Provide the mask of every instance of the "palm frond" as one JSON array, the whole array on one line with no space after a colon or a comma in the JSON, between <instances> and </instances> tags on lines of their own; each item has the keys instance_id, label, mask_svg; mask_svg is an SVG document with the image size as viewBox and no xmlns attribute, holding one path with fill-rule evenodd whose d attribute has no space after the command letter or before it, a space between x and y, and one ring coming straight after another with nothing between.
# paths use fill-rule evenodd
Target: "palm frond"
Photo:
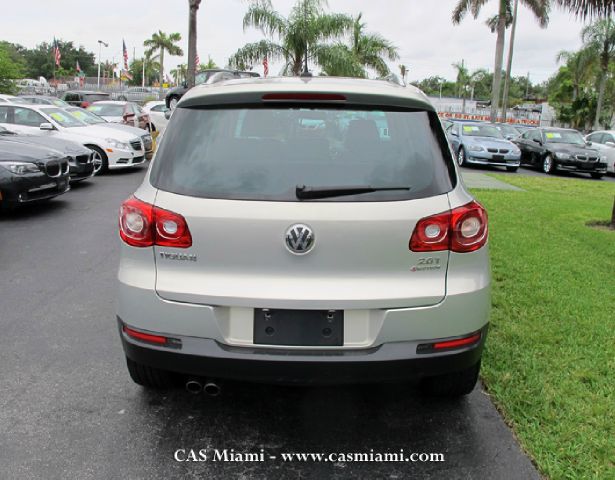
<instances>
[{"instance_id":1,"label":"palm frond","mask_svg":"<svg viewBox=\"0 0 615 480\"><path fill-rule=\"evenodd\" d=\"M546 28L549 22L549 16L551 5L550 0L520 0L534 15L542 28Z\"/></svg>"},{"instance_id":2,"label":"palm frond","mask_svg":"<svg viewBox=\"0 0 615 480\"><path fill-rule=\"evenodd\" d=\"M272 61L286 60L287 56L287 51L281 46L273 42L266 40L261 40L263 41L248 44L241 48L229 58L229 65L233 68L245 69L246 67L261 63L265 57Z\"/></svg>"},{"instance_id":3,"label":"palm frond","mask_svg":"<svg viewBox=\"0 0 615 480\"><path fill-rule=\"evenodd\" d=\"M583 19L587 18L596 17L607 18L615 16L615 1L611 0L554 0L556 4L565 9L568 10L578 17Z\"/></svg>"},{"instance_id":4,"label":"palm frond","mask_svg":"<svg viewBox=\"0 0 615 480\"><path fill-rule=\"evenodd\" d=\"M244 31L250 27L258 28L267 36L274 36L272 35L283 36L287 27L287 23L285 18L273 9L270 3L266 3L258 2L250 7L246 13L243 20L243 25Z\"/></svg>"}]
</instances>

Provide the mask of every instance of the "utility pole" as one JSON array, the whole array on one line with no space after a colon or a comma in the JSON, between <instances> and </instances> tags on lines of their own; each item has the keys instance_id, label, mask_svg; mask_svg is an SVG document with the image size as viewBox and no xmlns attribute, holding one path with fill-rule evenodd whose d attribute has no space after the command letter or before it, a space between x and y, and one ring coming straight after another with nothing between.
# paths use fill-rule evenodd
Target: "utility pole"
<instances>
[{"instance_id":1,"label":"utility pole","mask_svg":"<svg viewBox=\"0 0 615 480\"><path fill-rule=\"evenodd\" d=\"M307 0L304 0L304 25L305 47L304 70L303 75L307 75L309 74L308 63L308 52L307 31L308 19L307 4Z\"/></svg>"},{"instance_id":2,"label":"utility pole","mask_svg":"<svg viewBox=\"0 0 615 480\"><path fill-rule=\"evenodd\" d=\"M509 43L509 48L508 61L503 94L502 117L503 121L506 122L508 103L509 90L511 81L511 74L515 37L517 20L518 10L518 6L519 0L515 0L514 7L513 15L513 19Z\"/></svg>"},{"instance_id":3,"label":"utility pole","mask_svg":"<svg viewBox=\"0 0 615 480\"><path fill-rule=\"evenodd\" d=\"M528 71L527 75L526 90L525 99L527 100L529 96L530 78L530 72Z\"/></svg>"},{"instance_id":4,"label":"utility pole","mask_svg":"<svg viewBox=\"0 0 615 480\"><path fill-rule=\"evenodd\" d=\"M464 75L465 67L465 61L466 60L462 59L461 68L460 72L459 77L461 81L462 97L462 114L465 114L466 108L466 92L467 92Z\"/></svg>"}]
</instances>

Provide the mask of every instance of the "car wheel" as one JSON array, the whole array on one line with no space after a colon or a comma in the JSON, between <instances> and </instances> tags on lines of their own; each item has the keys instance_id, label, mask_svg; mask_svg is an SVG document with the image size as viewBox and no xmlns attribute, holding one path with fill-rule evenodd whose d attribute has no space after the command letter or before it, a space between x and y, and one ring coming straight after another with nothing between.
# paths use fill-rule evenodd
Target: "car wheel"
<instances>
[{"instance_id":1,"label":"car wheel","mask_svg":"<svg viewBox=\"0 0 615 480\"><path fill-rule=\"evenodd\" d=\"M135 383L144 387L156 389L166 389L174 386L173 377L171 373L166 371L140 364L126 357L126 359L128 370L131 378Z\"/></svg>"},{"instance_id":2,"label":"car wheel","mask_svg":"<svg viewBox=\"0 0 615 480\"><path fill-rule=\"evenodd\" d=\"M179 100L178 97L174 96L170 98L169 105L169 106L171 110L174 110L176 107Z\"/></svg>"},{"instance_id":3,"label":"car wheel","mask_svg":"<svg viewBox=\"0 0 615 480\"><path fill-rule=\"evenodd\" d=\"M603 176L603 174L601 173L591 173L591 177L594 179L598 179L598 180L602 178Z\"/></svg>"},{"instance_id":4,"label":"car wheel","mask_svg":"<svg viewBox=\"0 0 615 480\"><path fill-rule=\"evenodd\" d=\"M553 159L550 155L546 155L542 163L542 170L545 174L549 174L553 173L555 169L555 165Z\"/></svg>"},{"instance_id":5,"label":"car wheel","mask_svg":"<svg viewBox=\"0 0 615 480\"><path fill-rule=\"evenodd\" d=\"M459 166L465 166L466 164L466 158L465 151L463 147L460 147L457 157L457 161Z\"/></svg>"},{"instance_id":6,"label":"car wheel","mask_svg":"<svg viewBox=\"0 0 615 480\"><path fill-rule=\"evenodd\" d=\"M520 167L506 167L506 170L509 172L514 172L518 171L518 168Z\"/></svg>"},{"instance_id":7,"label":"car wheel","mask_svg":"<svg viewBox=\"0 0 615 480\"><path fill-rule=\"evenodd\" d=\"M97 174L105 173L108 169L108 158L106 154L103 150L96 146L92 145L86 146L93 151L94 175L99 175Z\"/></svg>"},{"instance_id":8,"label":"car wheel","mask_svg":"<svg viewBox=\"0 0 615 480\"><path fill-rule=\"evenodd\" d=\"M481 364L480 359L476 364L467 369L457 372L449 373L423 379L421 385L422 393L430 396L449 397L458 397L470 394L473 390L477 382Z\"/></svg>"}]
</instances>

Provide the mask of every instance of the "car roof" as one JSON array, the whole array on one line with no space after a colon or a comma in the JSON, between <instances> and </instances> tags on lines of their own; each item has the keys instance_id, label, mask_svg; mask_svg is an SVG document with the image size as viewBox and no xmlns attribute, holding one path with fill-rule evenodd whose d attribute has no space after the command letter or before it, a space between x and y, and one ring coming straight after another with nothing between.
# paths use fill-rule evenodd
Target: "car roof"
<instances>
[{"instance_id":1,"label":"car roof","mask_svg":"<svg viewBox=\"0 0 615 480\"><path fill-rule=\"evenodd\" d=\"M200 85L193 88L183 97L178 106L183 107L206 105L214 105L256 103L262 101L263 95L284 93L315 94L334 94L346 96L346 100L337 100L337 104L342 102L354 105L369 106L367 105L413 108L435 112L435 109L425 94L414 86L403 86L389 81L334 77L272 77L266 78L252 77L224 81L212 84Z\"/></svg>"},{"instance_id":2,"label":"car roof","mask_svg":"<svg viewBox=\"0 0 615 480\"><path fill-rule=\"evenodd\" d=\"M106 92L98 91L78 90L69 90L63 93L69 93L86 94L90 94L105 95L109 96L110 94Z\"/></svg>"}]
</instances>

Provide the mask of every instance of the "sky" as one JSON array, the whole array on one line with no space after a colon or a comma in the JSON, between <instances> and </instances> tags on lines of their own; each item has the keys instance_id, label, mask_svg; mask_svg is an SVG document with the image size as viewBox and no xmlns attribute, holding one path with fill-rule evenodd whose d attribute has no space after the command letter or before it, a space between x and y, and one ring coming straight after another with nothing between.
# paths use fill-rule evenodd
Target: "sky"
<instances>
[{"instance_id":1,"label":"sky","mask_svg":"<svg viewBox=\"0 0 615 480\"><path fill-rule=\"evenodd\" d=\"M143 41L156 31L179 32L183 38L180 44L187 56L188 0L107 0L103 2L88 0L21 0L15 8L10 0L0 0L0 40L5 40L31 48L44 41L51 41L54 37L81 45L98 55L99 39L110 44L101 51L102 61L122 58L122 38L126 41L130 58L144 54ZM408 79L412 81L436 75L453 80L456 75L451 64L463 60L470 70L484 68L493 71L496 35L492 34L484 22L490 16L495 14L497 2L493 0L487 3L478 19L468 16L457 26L452 25L450 17L457 0L329 0L329 11L355 15L362 11L367 30L382 34L399 48L401 59L389 65L397 72L401 62L409 67ZM551 13L548 29L541 29L529 10L520 5L513 69L513 76L529 75L533 82L540 82L549 78L558 68L555 58L559 51L577 49L581 45L580 34L584 24L568 13L555 7ZM263 39L262 32L253 29L243 30L242 21L249 0L203 0L199 11L197 50L203 64L209 56L220 66L224 66L230 55L246 43ZM276 10L287 15L296 0L272 0ZM186 58L165 56L165 68L167 72L181 63L187 63ZM281 69L280 65L270 63L270 74L277 74ZM263 73L260 64L254 70Z\"/></svg>"}]
</instances>

